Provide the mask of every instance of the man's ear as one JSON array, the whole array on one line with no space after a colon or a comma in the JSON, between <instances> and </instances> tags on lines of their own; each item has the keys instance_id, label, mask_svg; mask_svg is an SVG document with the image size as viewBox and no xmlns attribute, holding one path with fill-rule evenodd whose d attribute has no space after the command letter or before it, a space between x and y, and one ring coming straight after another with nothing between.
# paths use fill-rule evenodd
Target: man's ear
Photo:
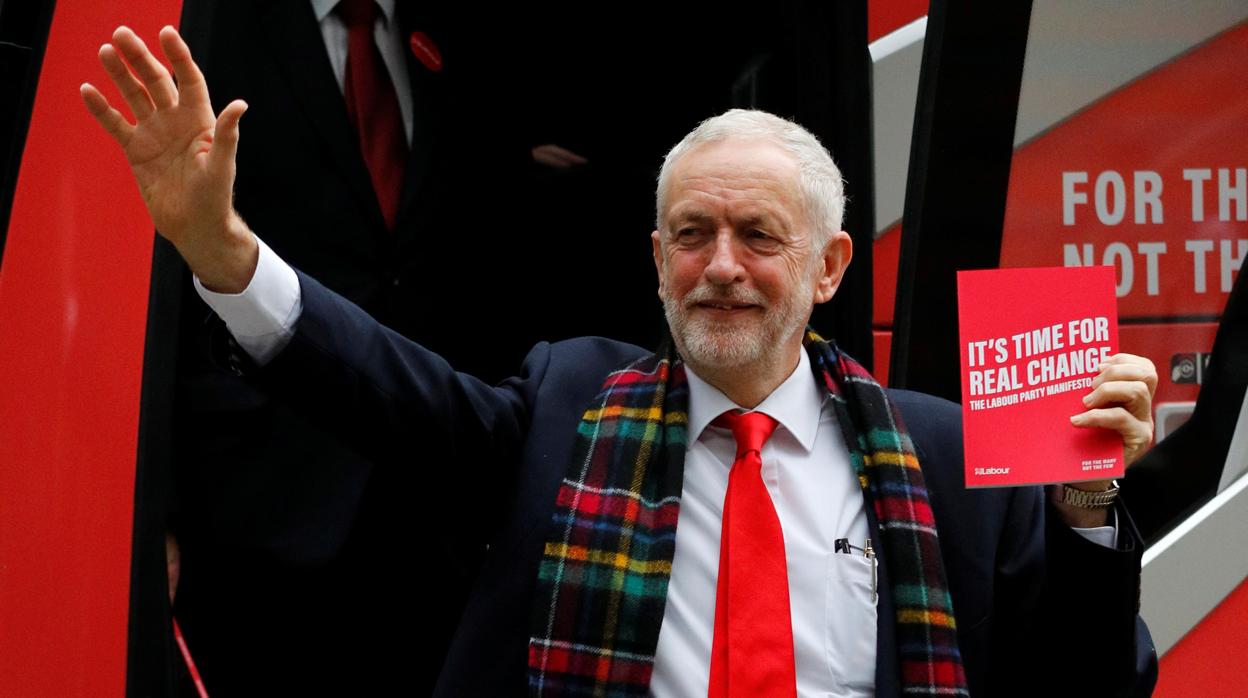
<instances>
[{"instance_id":1,"label":"man's ear","mask_svg":"<svg viewBox=\"0 0 1248 698\"><path fill-rule=\"evenodd\" d=\"M659 297L663 299L664 291L664 280L665 278L660 231L656 230L651 233L653 256L659 283L658 290Z\"/></svg>"},{"instance_id":2,"label":"man's ear","mask_svg":"<svg viewBox=\"0 0 1248 698\"><path fill-rule=\"evenodd\" d=\"M833 234L823 249L821 270L815 286L814 303L825 303L833 297L852 258L852 239L846 231L839 231Z\"/></svg>"}]
</instances>

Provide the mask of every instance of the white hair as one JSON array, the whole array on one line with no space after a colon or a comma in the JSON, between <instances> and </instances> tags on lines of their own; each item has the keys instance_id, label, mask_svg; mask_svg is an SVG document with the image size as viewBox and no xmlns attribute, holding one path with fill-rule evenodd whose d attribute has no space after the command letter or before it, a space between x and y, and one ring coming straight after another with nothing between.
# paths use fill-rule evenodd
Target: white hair
<instances>
[{"instance_id":1,"label":"white hair","mask_svg":"<svg viewBox=\"0 0 1248 698\"><path fill-rule=\"evenodd\" d=\"M734 109L704 120L667 153L659 173L656 192L656 226L661 230L665 229L663 217L666 208L670 171L677 160L689 151L702 144L736 138L765 138L773 141L791 155L798 165L800 193L804 212L809 222L816 227L817 239L825 241L841 229L845 200L842 175L830 154L813 134L798 124L764 111Z\"/></svg>"}]
</instances>

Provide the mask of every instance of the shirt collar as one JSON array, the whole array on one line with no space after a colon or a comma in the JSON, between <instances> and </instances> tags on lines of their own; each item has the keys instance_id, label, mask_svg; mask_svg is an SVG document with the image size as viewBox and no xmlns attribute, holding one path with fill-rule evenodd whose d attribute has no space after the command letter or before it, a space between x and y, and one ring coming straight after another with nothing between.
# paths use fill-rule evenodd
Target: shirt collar
<instances>
[{"instance_id":1,"label":"shirt collar","mask_svg":"<svg viewBox=\"0 0 1248 698\"><path fill-rule=\"evenodd\" d=\"M783 382L754 409L770 416L795 437L803 449L809 452L814 445L823 403L827 396L812 377L809 357L804 349L800 351L798 367ZM689 443L697 442L704 430L713 420L726 411L742 408L716 388L702 379L686 363L685 368L689 387Z\"/></svg>"},{"instance_id":2,"label":"shirt collar","mask_svg":"<svg viewBox=\"0 0 1248 698\"><path fill-rule=\"evenodd\" d=\"M323 21L334 9L340 0L310 0L318 23ZM395 0L376 0L386 24L389 25L393 17L395 8Z\"/></svg>"}]
</instances>

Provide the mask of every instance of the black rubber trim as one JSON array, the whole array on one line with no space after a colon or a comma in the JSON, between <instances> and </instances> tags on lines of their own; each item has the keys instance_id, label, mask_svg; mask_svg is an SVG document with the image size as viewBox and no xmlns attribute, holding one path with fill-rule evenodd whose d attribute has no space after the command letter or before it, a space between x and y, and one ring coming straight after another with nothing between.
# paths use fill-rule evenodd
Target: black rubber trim
<instances>
[{"instance_id":1,"label":"black rubber trim","mask_svg":"<svg viewBox=\"0 0 1248 698\"><path fill-rule=\"evenodd\" d=\"M1031 12L1031 0L1002 3L977 3L966 0L932 0L924 46L905 199L894 323L895 331L889 375L892 387L911 389L960 401L960 387L957 332L956 271L998 267L1013 147L1014 132Z\"/></svg>"},{"instance_id":2,"label":"black rubber trim","mask_svg":"<svg viewBox=\"0 0 1248 698\"><path fill-rule=\"evenodd\" d=\"M6 97L0 100L0 262L2 262L12 206L34 102L37 84L55 7L55 0L23 0L19 2L0 2L0 94Z\"/></svg>"}]
</instances>

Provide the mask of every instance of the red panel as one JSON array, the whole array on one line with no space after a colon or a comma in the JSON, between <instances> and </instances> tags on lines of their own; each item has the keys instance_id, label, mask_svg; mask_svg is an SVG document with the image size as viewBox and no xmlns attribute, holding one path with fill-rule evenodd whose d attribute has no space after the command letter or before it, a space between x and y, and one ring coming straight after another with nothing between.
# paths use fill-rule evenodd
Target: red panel
<instances>
[{"instance_id":1,"label":"red panel","mask_svg":"<svg viewBox=\"0 0 1248 698\"><path fill-rule=\"evenodd\" d=\"M907 24L927 15L929 4L928 0L870 0L868 7L868 41L871 42L894 31Z\"/></svg>"},{"instance_id":2,"label":"red panel","mask_svg":"<svg viewBox=\"0 0 1248 698\"><path fill-rule=\"evenodd\" d=\"M1248 73L1248 24L1242 24L1099 101L1017 151L1013 160L1001 258L1002 267L1063 265L1075 255L1083 262L1115 264L1119 271L1119 305L1122 318L1221 314L1232 282L1248 250L1248 194L1248 138L1248 90L1243 89L1242 76ZM1194 202L1194 181L1204 176L1184 171L1209 171Z\"/></svg>"},{"instance_id":3,"label":"red panel","mask_svg":"<svg viewBox=\"0 0 1248 698\"><path fill-rule=\"evenodd\" d=\"M97 48L123 20L151 38L163 24L178 22L180 2L103 3L86 0L62 0L57 3L16 192L0 276L0 362L5 369L0 399L0 630L0 696L122 696L124 692L133 489L146 306L153 232L121 153L86 113L77 91L81 81L106 82L96 57Z\"/></svg>"},{"instance_id":4,"label":"red panel","mask_svg":"<svg viewBox=\"0 0 1248 698\"><path fill-rule=\"evenodd\" d=\"M1248 674L1243 669L1248 660L1248 582L1243 582L1237 588L1161 659L1159 681L1154 693L1154 698L1207 698L1213 696L1248 696Z\"/></svg>"},{"instance_id":5,"label":"red panel","mask_svg":"<svg viewBox=\"0 0 1248 698\"><path fill-rule=\"evenodd\" d=\"M1085 244L1091 247L1093 264L1104 263L1106 249L1128 250L1129 262L1114 254L1122 283L1125 265L1131 268L1132 283L1119 299L1120 316L1125 319L1220 315L1229 293L1223 286L1223 256L1228 255L1226 281L1236 278L1242 250L1248 250L1248 225L1236 205L1239 172L1248 167L1248 141L1236 136L1248 129L1248 92L1240 87L1238 77L1248 71L1248 24L1242 24L1119 90L1018 149L1014 156L1001 257L1001 267L1056 266L1066 262L1067 244L1083 258ZM1155 403L1194 401L1199 387L1193 383L1178 383L1169 375L1173 356L1209 351L1217 325L1211 323L1123 325L1122 349L1152 358L1162 378ZM874 326L882 330L892 326L900 242L900 224L884 232L874 243ZM1125 198L1122 221L1108 225L1096 209L1096 180L1107 170L1122 176ZM1155 172L1163 185L1159 194L1161 222L1153 223L1151 206L1143 207L1143 221L1135 222L1136 172ZM1063 172L1088 172L1088 182L1074 186L1074 192L1086 194L1087 203L1073 203L1074 225L1064 224ZM1203 184L1203 220L1194 220L1193 188L1183 170L1209 169L1211 178ZM1219 169L1226 170L1226 186L1232 190L1225 212L1220 209ZM877 336L877 366L888 365L881 341ZM1113 207L1107 178L1105 208ZM1246 191L1243 216L1248 220L1248 195ZM1149 190L1148 174L1139 185ZM1205 269L1198 276L1197 257Z\"/></svg>"},{"instance_id":6,"label":"red panel","mask_svg":"<svg viewBox=\"0 0 1248 698\"><path fill-rule=\"evenodd\" d=\"M883 385L888 385L889 367L891 352L892 329L888 330L873 330L874 369L872 373L877 382Z\"/></svg>"}]
</instances>

